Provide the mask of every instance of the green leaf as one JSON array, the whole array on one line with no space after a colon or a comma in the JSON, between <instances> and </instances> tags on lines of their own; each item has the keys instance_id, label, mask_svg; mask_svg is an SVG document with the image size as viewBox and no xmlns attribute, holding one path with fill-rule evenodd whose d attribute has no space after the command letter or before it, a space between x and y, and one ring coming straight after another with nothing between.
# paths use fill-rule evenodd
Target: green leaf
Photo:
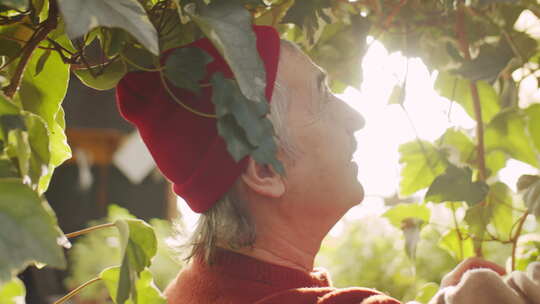
<instances>
[{"instance_id":1,"label":"green leaf","mask_svg":"<svg viewBox=\"0 0 540 304\"><path fill-rule=\"evenodd\" d=\"M459 157L460 162L471 163L474 158L475 154L475 146L471 138L463 132L457 129L449 128L437 141L438 145L448 150L449 154L454 152L453 149L455 149L455 151Z\"/></svg>"},{"instance_id":2,"label":"green leaf","mask_svg":"<svg viewBox=\"0 0 540 304\"><path fill-rule=\"evenodd\" d=\"M218 133L224 138L227 144L227 149L237 162L249 154L259 163L272 165L276 171L282 174L284 173L284 168L280 161L276 157L277 147L273 137L274 131L271 123L266 117L266 113L269 111L267 103L254 103L249 100L242 94L234 81L229 79L225 79L221 73L216 73L211 80L213 90L212 101L216 108Z\"/></svg>"},{"instance_id":3,"label":"green leaf","mask_svg":"<svg viewBox=\"0 0 540 304\"><path fill-rule=\"evenodd\" d=\"M388 101L388 104L396 104L401 105L404 103L405 97L406 92L402 85L396 84L393 89Z\"/></svg>"},{"instance_id":4,"label":"green leaf","mask_svg":"<svg viewBox=\"0 0 540 304\"><path fill-rule=\"evenodd\" d=\"M74 71L74 74L87 86L97 90L109 90L114 88L123 76L127 73L127 69L126 65L123 61L119 60L115 60L114 62L108 65L101 71L97 68L93 68L91 73L89 69L78 69Z\"/></svg>"},{"instance_id":5,"label":"green leaf","mask_svg":"<svg viewBox=\"0 0 540 304\"><path fill-rule=\"evenodd\" d=\"M100 40L103 50L108 58L112 58L118 54L122 49L126 43L130 38L129 33L120 28L101 28L102 35L99 35Z\"/></svg>"},{"instance_id":6,"label":"green leaf","mask_svg":"<svg viewBox=\"0 0 540 304\"><path fill-rule=\"evenodd\" d=\"M399 204L393 207L384 213L383 216L389 219L390 223L397 228L402 229L403 221L409 218L417 219L422 221L427 224L430 220L431 212L427 206L416 203L412 204Z\"/></svg>"},{"instance_id":7,"label":"green leaf","mask_svg":"<svg viewBox=\"0 0 540 304\"><path fill-rule=\"evenodd\" d=\"M166 299L158 288L154 284L151 272L147 269L142 271L139 279L135 283L136 295L137 295L135 299L131 298L124 301L126 302L118 302L117 299L118 292L117 285L120 275L120 267L111 267L101 271L100 277L104 282L108 290L111 297L116 304L126 303L127 304L137 303L152 304L163 304L167 303Z\"/></svg>"},{"instance_id":8,"label":"green leaf","mask_svg":"<svg viewBox=\"0 0 540 304\"><path fill-rule=\"evenodd\" d=\"M528 126L528 131L537 151L540 151L540 124L538 123L540 120L540 104L533 104L524 110L527 116L529 121Z\"/></svg>"},{"instance_id":9,"label":"green leaf","mask_svg":"<svg viewBox=\"0 0 540 304\"><path fill-rule=\"evenodd\" d=\"M443 202L462 201L466 201L471 207L484 199L489 189L488 185L484 182L480 181L472 182L472 171L469 167L459 168L453 165L449 165L444 173L437 177L430 186L425 196L425 201L429 201L439 203Z\"/></svg>"},{"instance_id":10,"label":"green leaf","mask_svg":"<svg viewBox=\"0 0 540 304\"><path fill-rule=\"evenodd\" d=\"M402 229L405 239L405 251L408 257L414 262L416 258L416 252L418 244L420 240L420 232L422 227L423 221L409 218L402 222Z\"/></svg>"},{"instance_id":11,"label":"green leaf","mask_svg":"<svg viewBox=\"0 0 540 304\"><path fill-rule=\"evenodd\" d=\"M5 178L15 178L19 177L18 171L11 161L6 159L0 159L0 179Z\"/></svg>"},{"instance_id":12,"label":"green leaf","mask_svg":"<svg viewBox=\"0 0 540 304\"><path fill-rule=\"evenodd\" d=\"M470 87L470 81L460 77L456 77L446 72L440 72L435 82L434 87L438 94L444 97L455 101L461 105L473 120L475 118L473 100ZM500 111L499 98L493 87L485 81L478 81L477 84L478 92L482 109L482 118L484 123L490 122L493 117Z\"/></svg>"},{"instance_id":13,"label":"green leaf","mask_svg":"<svg viewBox=\"0 0 540 304\"><path fill-rule=\"evenodd\" d=\"M126 219L114 221L119 232L123 258L120 268L118 284L118 292L115 298L115 303L124 303L130 296L138 298L136 284L141 272L150 265L152 257L156 254L157 248L157 240L152 227L141 220Z\"/></svg>"},{"instance_id":14,"label":"green leaf","mask_svg":"<svg viewBox=\"0 0 540 304\"><path fill-rule=\"evenodd\" d=\"M43 69L45 64L51 53L51 50L46 50L46 51L42 53L38 60L36 64L35 76L39 75L39 74Z\"/></svg>"},{"instance_id":15,"label":"green leaf","mask_svg":"<svg viewBox=\"0 0 540 304\"><path fill-rule=\"evenodd\" d=\"M206 73L206 65L214 59L210 55L198 48L192 47L187 47L185 48L179 48L174 50L169 56L165 64L165 75L169 81L171 81L176 87L186 89L198 94L200 93L200 86L199 82L203 79Z\"/></svg>"},{"instance_id":16,"label":"green leaf","mask_svg":"<svg viewBox=\"0 0 540 304\"><path fill-rule=\"evenodd\" d=\"M150 21L144 9L137 0L117 0L113 1L103 0L59 0L58 4L66 25L66 32L71 39L75 39L81 37L95 27L102 26L113 28L115 27L123 29L128 32L151 52L157 56L159 52L158 37L156 30Z\"/></svg>"},{"instance_id":17,"label":"green leaf","mask_svg":"<svg viewBox=\"0 0 540 304\"><path fill-rule=\"evenodd\" d=\"M324 9L328 8L332 5L330 0L317 0L305 1L297 0L288 10L282 21L284 23L292 23L303 29L307 34L310 40L312 41L315 32L319 26L319 17L327 22L331 24L329 16L325 13Z\"/></svg>"},{"instance_id":18,"label":"green leaf","mask_svg":"<svg viewBox=\"0 0 540 304\"><path fill-rule=\"evenodd\" d=\"M488 168L487 176L492 176L496 174L500 170L506 166L507 158L507 154L500 150L492 150L485 153L485 163L487 170Z\"/></svg>"},{"instance_id":19,"label":"green leaf","mask_svg":"<svg viewBox=\"0 0 540 304\"><path fill-rule=\"evenodd\" d=\"M41 73L37 77L34 73L40 56L45 51L37 49L31 59L25 72L22 84L19 93L19 97L23 106L24 110L31 112L39 116L44 120L49 136L49 147L50 157L48 167L48 173L50 176L56 167L71 157L71 150L67 143L67 139L64 130L64 114L61 105L66 93L69 77L69 66L63 63L59 55L55 53L51 53ZM49 177L41 180L40 190L47 189Z\"/></svg>"},{"instance_id":20,"label":"green leaf","mask_svg":"<svg viewBox=\"0 0 540 304\"><path fill-rule=\"evenodd\" d=\"M468 233L466 229L460 228L459 233L455 228L449 231L443 235L438 244L441 248L445 250L452 256L457 260L460 261L466 258L474 256L474 250L473 243L470 237L468 237Z\"/></svg>"},{"instance_id":21,"label":"green leaf","mask_svg":"<svg viewBox=\"0 0 540 304\"><path fill-rule=\"evenodd\" d=\"M516 109L507 109L498 114L488 125L485 130L485 148L486 152L497 150L505 152L508 156L539 168L538 160L529 136L526 130L526 117L523 111Z\"/></svg>"},{"instance_id":22,"label":"green leaf","mask_svg":"<svg viewBox=\"0 0 540 304\"><path fill-rule=\"evenodd\" d=\"M19 114L20 110L14 103L10 101L0 93L0 116L4 115L8 115Z\"/></svg>"},{"instance_id":23,"label":"green leaf","mask_svg":"<svg viewBox=\"0 0 540 304\"><path fill-rule=\"evenodd\" d=\"M4 6L16 9L21 11L25 11L28 7L29 5L29 1L27 0L0 0L0 6Z\"/></svg>"},{"instance_id":24,"label":"green leaf","mask_svg":"<svg viewBox=\"0 0 540 304\"><path fill-rule=\"evenodd\" d=\"M365 53L367 49L367 44L366 39L371 27L369 19L360 15L350 15L350 23L345 20L326 25L323 30L320 37L315 45L310 50L306 50L307 54L320 66L327 72L330 82L330 86L334 92L344 91L347 86L353 86L360 90L361 88L363 74L361 64Z\"/></svg>"},{"instance_id":25,"label":"green leaf","mask_svg":"<svg viewBox=\"0 0 540 304\"><path fill-rule=\"evenodd\" d=\"M515 217L513 211L513 200L510 189L504 183L498 182L490 186L490 190L486 198L486 208L492 209L492 213L490 222L495 229L499 238L503 240L510 240Z\"/></svg>"},{"instance_id":26,"label":"green leaf","mask_svg":"<svg viewBox=\"0 0 540 304\"><path fill-rule=\"evenodd\" d=\"M424 284L418 291L414 300L424 304L427 304L437 292L439 288L438 284L433 282L429 282L429 283Z\"/></svg>"},{"instance_id":27,"label":"green leaf","mask_svg":"<svg viewBox=\"0 0 540 304\"><path fill-rule=\"evenodd\" d=\"M253 102L266 104L265 90L266 84L266 75L263 63L259 56L256 46L256 37L252 29L251 20L251 14L237 2L224 1L214 2L207 6L200 7L197 13L194 4L186 5L185 9L226 60L234 74L241 91L246 98Z\"/></svg>"},{"instance_id":28,"label":"green leaf","mask_svg":"<svg viewBox=\"0 0 540 304\"><path fill-rule=\"evenodd\" d=\"M525 188L523 195L523 199L526 206L528 210L528 212L536 216L536 218L540 220L540 178L529 185L529 186Z\"/></svg>"},{"instance_id":29,"label":"green leaf","mask_svg":"<svg viewBox=\"0 0 540 304\"><path fill-rule=\"evenodd\" d=\"M17 179L0 179L0 284L10 281L13 275L23 270L27 265L37 262L47 264L52 267L64 268L66 266L62 248L57 244L63 235L57 225L56 220L51 210L34 191Z\"/></svg>"},{"instance_id":30,"label":"green leaf","mask_svg":"<svg viewBox=\"0 0 540 304\"><path fill-rule=\"evenodd\" d=\"M447 162L443 153L439 151L430 143L426 141L413 141L401 145L399 148L400 158L399 162L403 165L401 171L400 191L402 196L407 196L429 186L437 176L445 170Z\"/></svg>"},{"instance_id":31,"label":"green leaf","mask_svg":"<svg viewBox=\"0 0 540 304\"><path fill-rule=\"evenodd\" d=\"M0 284L0 304L17 304L24 303L25 300L26 290L23 282L16 277L13 277L12 280L5 284Z\"/></svg>"}]
</instances>

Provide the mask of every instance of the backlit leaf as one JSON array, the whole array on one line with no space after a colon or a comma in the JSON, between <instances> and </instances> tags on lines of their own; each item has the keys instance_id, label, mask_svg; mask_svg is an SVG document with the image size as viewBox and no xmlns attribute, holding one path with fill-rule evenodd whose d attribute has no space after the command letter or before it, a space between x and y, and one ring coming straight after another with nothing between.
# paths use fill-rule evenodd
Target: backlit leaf
<instances>
[{"instance_id":1,"label":"backlit leaf","mask_svg":"<svg viewBox=\"0 0 540 304\"><path fill-rule=\"evenodd\" d=\"M38 76L34 74L40 55L45 51L37 49L31 59L25 72L22 84L19 93L19 97L22 103L24 110L29 111L41 117L46 124L49 136L49 144L50 160L48 166L48 173L50 176L56 167L71 157L71 150L67 143L67 139L64 130L64 113L61 107L61 104L65 96L69 79L69 66L63 63L59 55L55 53L51 53L42 71ZM40 192L43 192L47 187L49 178L45 178L40 183Z\"/></svg>"},{"instance_id":2,"label":"backlit leaf","mask_svg":"<svg viewBox=\"0 0 540 304\"><path fill-rule=\"evenodd\" d=\"M0 0L0 6L5 6L11 8L18 9L16 10L24 11L28 8L29 2L28 0Z\"/></svg>"},{"instance_id":3,"label":"backlit leaf","mask_svg":"<svg viewBox=\"0 0 540 304\"><path fill-rule=\"evenodd\" d=\"M206 73L206 65L214 59L210 55L198 48L192 47L187 47L185 48L179 48L174 50L167 59L165 65L165 75L169 81L170 81L177 87L189 90L197 94L200 94L200 85L199 81L203 79Z\"/></svg>"},{"instance_id":4,"label":"backlit leaf","mask_svg":"<svg viewBox=\"0 0 540 304\"><path fill-rule=\"evenodd\" d=\"M114 62L108 65L102 70L99 68L94 68L92 73L87 69L80 69L74 70L74 74L87 86L93 88L97 90L109 90L115 87L120 80L127 72L126 64L120 60L115 60Z\"/></svg>"},{"instance_id":5,"label":"backlit leaf","mask_svg":"<svg viewBox=\"0 0 540 304\"><path fill-rule=\"evenodd\" d=\"M121 28L128 32L150 51L156 55L159 53L158 38L156 30L148 18L144 9L137 0L117 0L113 1L103 0L59 0L58 4L66 25L66 31L71 39L79 38L94 28L100 26Z\"/></svg>"},{"instance_id":6,"label":"backlit leaf","mask_svg":"<svg viewBox=\"0 0 540 304\"><path fill-rule=\"evenodd\" d=\"M418 291L415 297L415 301L417 301L421 303L428 303L431 299L437 292L439 290L439 286L438 284L433 282L429 282L429 283L424 284Z\"/></svg>"},{"instance_id":7,"label":"backlit leaf","mask_svg":"<svg viewBox=\"0 0 540 304\"><path fill-rule=\"evenodd\" d=\"M270 121L265 116L268 111L268 103L254 103L249 100L242 94L233 80L225 79L221 73L216 73L211 80L213 90L212 101L216 108L218 133L224 138L227 144L227 149L237 162L249 154L259 163L272 165L277 172L281 173L285 172L281 163L276 157L277 147L273 137L274 131Z\"/></svg>"},{"instance_id":8,"label":"backlit leaf","mask_svg":"<svg viewBox=\"0 0 540 304\"><path fill-rule=\"evenodd\" d=\"M386 217L389 220L391 224L397 228L402 229L403 221L408 218L412 218L420 220L427 224L430 220L431 212L427 206L421 204L416 203L412 204L399 204L393 207L384 213L382 217Z\"/></svg>"},{"instance_id":9,"label":"backlit leaf","mask_svg":"<svg viewBox=\"0 0 540 304\"><path fill-rule=\"evenodd\" d=\"M4 284L0 284L0 304L19 304L24 303L25 299L26 289L22 281L17 278L18 277L13 277L11 281Z\"/></svg>"},{"instance_id":10,"label":"backlit leaf","mask_svg":"<svg viewBox=\"0 0 540 304\"><path fill-rule=\"evenodd\" d=\"M527 116L529 121L528 125L528 129L531 139L535 146L537 151L540 151L540 122L540 108L540 104L533 104L524 110Z\"/></svg>"},{"instance_id":11,"label":"backlit leaf","mask_svg":"<svg viewBox=\"0 0 540 304\"><path fill-rule=\"evenodd\" d=\"M434 87L438 94L444 97L457 102L464 108L471 118L475 118L472 94L471 95L470 81L460 77L457 77L445 72L440 72L435 82ZM482 118L484 123L487 123L500 111L499 98L493 87L485 81L476 82L481 105L482 107Z\"/></svg>"},{"instance_id":12,"label":"backlit leaf","mask_svg":"<svg viewBox=\"0 0 540 304\"><path fill-rule=\"evenodd\" d=\"M150 265L152 259L156 253L157 249L157 239L151 226L141 220L135 220L125 219L123 220L117 220L114 225L118 228L122 252L122 262L120 267L119 278L117 282L117 294L115 297L115 302L120 304L125 302L129 297L138 298L136 283L139 278L142 271Z\"/></svg>"},{"instance_id":13,"label":"backlit leaf","mask_svg":"<svg viewBox=\"0 0 540 304\"><path fill-rule=\"evenodd\" d=\"M501 240L510 240L512 229L515 222L515 218L513 210L513 200L510 189L503 182L497 182L490 186L490 190L486 198L486 208L492 209L492 214L490 222L493 226L495 228L496 234Z\"/></svg>"},{"instance_id":14,"label":"backlit leaf","mask_svg":"<svg viewBox=\"0 0 540 304\"><path fill-rule=\"evenodd\" d=\"M509 109L501 112L489 123L485 130L485 149L487 153L493 150L503 151L509 156L513 158L524 162L539 168L538 160L529 136L526 131L527 123L524 112L516 109Z\"/></svg>"},{"instance_id":15,"label":"backlit leaf","mask_svg":"<svg viewBox=\"0 0 540 304\"><path fill-rule=\"evenodd\" d=\"M446 171L435 179L429 188L425 196L425 200L438 203L444 202L461 201L466 201L471 207L484 199L489 189L488 185L484 182L480 181L472 182L472 171L469 167L461 168L451 165L447 167Z\"/></svg>"},{"instance_id":16,"label":"backlit leaf","mask_svg":"<svg viewBox=\"0 0 540 304\"><path fill-rule=\"evenodd\" d=\"M537 180L533 182L524 190L523 197L524 202L528 210L528 212L536 216L537 219L540 219L540 180Z\"/></svg>"},{"instance_id":17,"label":"backlit leaf","mask_svg":"<svg viewBox=\"0 0 540 304\"><path fill-rule=\"evenodd\" d=\"M62 235L52 211L31 188L23 184L21 180L15 179L0 179L0 262L0 284L10 281L13 275L23 270L26 266L35 262L43 263L52 267L65 268L64 254L57 242Z\"/></svg>"},{"instance_id":18,"label":"backlit leaf","mask_svg":"<svg viewBox=\"0 0 540 304\"><path fill-rule=\"evenodd\" d=\"M466 258L474 256L474 249L472 240L468 234L467 230L460 228L459 233L455 228L449 231L443 235L438 244L441 248L445 250L458 261L460 261Z\"/></svg>"},{"instance_id":19,"label":"backlit leaf","mask_svg":"<svg viewBox=\"0 0 540 304\"><path fill-rule=\"evenodd\" d=\"M237 3L228 1L219 1L196 9L194 4L187 5L185 9L226 60L234 74L242 93L248 99L256 103L266 103L265 99L266 75L265 70L256 48L256 36L252 29L250 13Z\"/></svg>"},{"instance_id":20,"label":"backlit leaf","mask_svg":"<svg viewBox=\"0 0 540 304\"><path fill-rule=\"evenodd\" d=\"M439 151L430 143L426 141L414 141L403 144L399 147L400 157L399 163L403 165L401 172L400 191L401 195L406 196L410 195L421 189L428 187L432 183L435 178L445 170L447 162L443 153Z\"/></svg>"},{"instance_id":21,"label":"backlit leaf","mask_svg":"<svg viewBox=\"0 0 540 304\"><path fill-rule=\"evenodd\" d=\"M168 303L159 289L155 286L151 272L147 269L143 270L135 283L136 294L136 298L132 298L128 299L124 302L119 302L116 300L118 295L117 282L119 281L120 271L120 267L111 267L101 271L100 277L104 282L114 303L119 304L123 303L130 304L138 303L143 304L163 304Z\"/></svg>"}]
</instances>

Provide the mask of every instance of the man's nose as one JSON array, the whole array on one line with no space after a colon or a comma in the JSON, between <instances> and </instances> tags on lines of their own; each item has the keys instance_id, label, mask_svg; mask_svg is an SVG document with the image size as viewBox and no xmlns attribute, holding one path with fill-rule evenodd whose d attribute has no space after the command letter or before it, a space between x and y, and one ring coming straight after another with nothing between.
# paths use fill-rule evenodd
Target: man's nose
<instances>
[{"instance_id":1,"label":"man's nose","mask_svg":"<svg viewBox=\"0 0 540 304\"><path fill-rule=\"evenodd\" d=\"M344 102L345 107L346 119L347 127L353 132L357 131L361 129L365 126L365 118L356 110L349 105Z\"/></svg>"}]
</instances>

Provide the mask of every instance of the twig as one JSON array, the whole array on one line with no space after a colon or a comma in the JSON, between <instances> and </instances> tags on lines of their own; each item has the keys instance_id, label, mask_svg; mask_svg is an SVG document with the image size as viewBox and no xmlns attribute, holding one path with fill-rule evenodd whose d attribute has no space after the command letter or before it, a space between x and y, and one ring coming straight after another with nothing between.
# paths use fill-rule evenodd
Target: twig
<instances>
[{"instance_id":1,"label":"twig","mask_svg":"<svg viewBox=\"0 0 540 304\"><path fill-rule=\"evenodd\" d=\"M55 0L49 0L49 7L48 18L43 22L32 36L29 42L25 46L22 52L21 58L12 77L9 85L4 88L4 93L7 97L12 98L20 86L23 75L29 61L34 51L39 45L40 42L46 38L49 33L57 27L58 21L58 8Z\"/></svg>"},{"instance_id":2,"label":"twig","mask_svg":"<svg viewBox=\"0 0 540 304\"><path fill-rule=\"evenodd\" d=\"M84 288L102 279L98 277L96 277L84 283L67 294L58 300L53 303L54 304L61 304L65 302L81 291Z\"/></svg>"},{"instance_id":3,"label":"twig","mask_svg":"<svg viewBox=\"0 0 540 304\"><path fill-rule=\"evenodd\" d=\"M382 25L384 29L388 29L396 16L397 16L402 7L406 4L407 0L400 0L400 2L392 8L392 10L388 16L387 16L382 24Z\"/></svg>"},{"instance_id":4,"label":"twig","mask_svg":"<svg viewBox=\"0 0 540 304\"><path fill-rule=\"evenodd\" d=\"M518 226L514 235L511 240L512 242L512 246L511 265L511 270L514 271L515 269L516 255L517 245L524 223L527 218L530 212L526 211L519 220L518 225Z\"/></svg>"},{"instance_id":5,"label":"twig","mask_svg":"<svg viewBox=\"0 0 540 304\"><path fill-rule=\"evenodd\" d=\"M98 225L94 226L84 229L70 233L64 235L68 238L71 238L79 236L90 232L96 230L111 227L116 225L113 223L105 223L107 224Z\"/></svg>"}]
</instances>

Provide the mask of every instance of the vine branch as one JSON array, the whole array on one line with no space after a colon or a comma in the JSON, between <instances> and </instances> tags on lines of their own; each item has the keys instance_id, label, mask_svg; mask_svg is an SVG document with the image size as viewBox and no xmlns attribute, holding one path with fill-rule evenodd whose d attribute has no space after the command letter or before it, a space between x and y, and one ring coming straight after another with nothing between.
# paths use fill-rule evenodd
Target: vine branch
<instances>
[{"instance_id":1,"label":"vine branch","mask_svg":"<svg viewBox=\"0 0 540 304\"><path fill-rule=\"evenodd\" d=\"M4 93L7 97L12 98L20 86L23 74L33 53L38 46L40 42L44 40L50 32L56 28L58 24L58 8L55 0L49 0L49 10L47 19L39 25L38 29L34 33L31 38L25 46L22 52L21 58L16 68L13 76L8 86L4 88Z\"/></svg>"},{"instance_id":2,"label":"vine branch","mask_svg":"<svg viewBox=\"0 0 540 304\"><path fill-rule=\"evenodd\" d=\"M70 233L64 235L68 238L71 238L79 236L90 232L95 230L111 227L116 225L113 223L105 223L107 224L98 225L94 226L84 229Z\"/></svg>"},{"instance_id":3,"label":"vine branch","mask_svg":"<svg viewBox=\"0 0 540 304\"><path fill-rule=\"evenodd\" d=\"M98 277L96 277L84 283L73 290L64 296L53 303L54 304L60 304L64 303L70 299L78 293L83 289L88 286L102 279Z\"/></svg>"}]
</instances>

